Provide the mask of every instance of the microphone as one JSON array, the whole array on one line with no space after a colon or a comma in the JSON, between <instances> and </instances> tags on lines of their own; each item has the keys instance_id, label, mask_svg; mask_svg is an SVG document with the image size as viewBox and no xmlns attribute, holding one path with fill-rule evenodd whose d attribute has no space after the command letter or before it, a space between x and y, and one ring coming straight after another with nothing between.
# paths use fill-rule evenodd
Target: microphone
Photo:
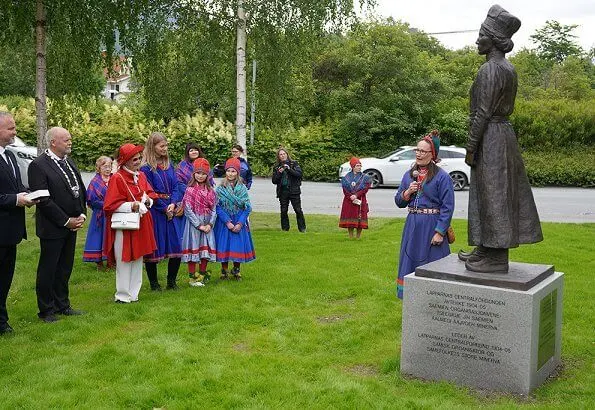
<instances>
[{"instance_id":1,"label":"microphone","mask_svg":"<svg viewBox=\"0 0 595 410\"><path fill-rule=\"evenodd\" d=\"M419 177L419 172L416 168L416 170L413 170L412 173L413 178L416 179Z\"/></svg>"}]
</instances>

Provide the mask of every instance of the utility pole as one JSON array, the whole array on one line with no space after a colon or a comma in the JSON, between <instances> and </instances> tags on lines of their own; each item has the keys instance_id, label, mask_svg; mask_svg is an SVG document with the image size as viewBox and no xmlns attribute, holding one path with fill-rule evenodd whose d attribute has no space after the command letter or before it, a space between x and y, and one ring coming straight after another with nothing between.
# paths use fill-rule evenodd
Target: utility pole
<instances>
[{"instance_id":1,"label":"utility pole","mask_svg":"<svg viewBox=\"0 0 595 410\"><path fill-rule=\"evenodd\" d=\"M255 123L255 111L256 107L255 98L255 86L257 65L257 61L253 59L252 68L252 77L251 100L251 111L250 134L250 145L254 145Z\"/></svg>"}]
</instances>

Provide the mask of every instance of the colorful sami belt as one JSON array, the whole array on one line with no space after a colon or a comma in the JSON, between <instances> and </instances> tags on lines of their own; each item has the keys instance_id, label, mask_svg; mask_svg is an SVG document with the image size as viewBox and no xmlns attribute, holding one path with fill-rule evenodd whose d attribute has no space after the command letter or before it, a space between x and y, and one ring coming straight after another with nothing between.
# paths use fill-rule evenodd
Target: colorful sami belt
<instances>
[{"instance_id":1,"label":"colorful sami belt","mask_svg":"<svg viewBox=\"0 0 595 410\"><path fill-rule=\"evenodd\" d=\"M408 209L409 213L420 214L439 214L440 212L440 210L439 209L431 208L413 208L409 207Z\"/></svg>"},{"instance_id":2,"label":"colorful sami belt","mask_svg":"<svg viewBox=\"0 0 595 410\"><path fill-rule=\"evenodd\" d=\"M159 199L169 199L170 197L170 195L168 194L162 193L158 193L156 194Z\"/></svg>"}]
</instances>

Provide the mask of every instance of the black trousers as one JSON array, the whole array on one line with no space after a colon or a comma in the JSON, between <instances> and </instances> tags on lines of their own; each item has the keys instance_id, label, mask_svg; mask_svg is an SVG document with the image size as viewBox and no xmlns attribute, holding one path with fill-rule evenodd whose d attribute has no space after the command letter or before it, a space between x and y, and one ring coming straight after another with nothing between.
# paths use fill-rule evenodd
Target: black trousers
<instances>
[{"instance_id":1,"label":"black trousers","mask_svg":"<svg viewBox=\"0 0 595 410\"><path fill-rule=\"evenodd\" d=\"M40 239L40 244L41 252L38 265L36 287L37 299L39 311L38 316L45 317L65 310L71 307L69 297L69 281L73 267L77 233L75 232L70 232L65 238L55 239Z\"/></svg>"},{"instance_id":2,"label":"black trousers","mask_svg":"<svg viewBox=\"0 0 595 410\"><path fill-rule=\"evenodd\" d=\"M290 201L296 216L296 218L299 231L306 231L306 225L304 216L301 205L301 198L299 194L291 194L287 191L282 190L279 195L281 218L281 228L286 231L290 229L290 225L288 215L288 210Z\"/></svg>"},{"instance_id":3,"label":"black trousers","mask_svg":"<svg viewBox=\"0 0 595 410\"><path fill-rule=\"evenodd\" d=\"M176 282L177 276L181 262L181 258L168 258L168 266L167 283L171 284ZM158 262L145 262L145 266L147 273L148 278L150 283L155 284L158 282L157 267Z\"/></svg>"},{"instance_id":4,"label":"black trousers","mask_svg":"<svg viewBox=\"0 0 595 410\"><path fill-rule=\"evenodd\" d=\"M8 321L8 315L6 307L6 300L11 286L15 268L16 256L16 245L11 245L7 246L0 246L0 329L4 328Z\"/></svg>"}]
</instances>

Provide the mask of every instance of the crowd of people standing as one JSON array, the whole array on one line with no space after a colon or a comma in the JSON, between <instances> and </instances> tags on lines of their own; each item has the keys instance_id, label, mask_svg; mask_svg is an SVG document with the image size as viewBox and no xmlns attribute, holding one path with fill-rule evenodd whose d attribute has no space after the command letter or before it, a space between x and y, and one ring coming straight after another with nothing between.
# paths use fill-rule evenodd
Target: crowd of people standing
<instances>
[{"instance_id":1,"label":"crowd of people standing","mask_svg":"<svg viewBox=\"0 0 595 410\"><path fill-rule=\"evenodd\" d=\"M162 291L158 271L159 262L167 259L166 290L178 289L178 274L182 263L187 265L189 286L203 287L211 280L208 263L221 263L220 280L242 280L241 265L256 259L248 215L252 212L249 193L252 182L252 172L240 145L233 145L229 159L225 162L223 180L216 186L211 166L200 147L194 143L187 144L183 159L176 165L169 155L167 138L159 132L151 133L144 145L123 144L112 158L101 155L96 162L96 174L86 188L77 166L71 159L72 137L65 128L51 127L46 134L47 150L30 164L28 172L29 190L41 194L32 197L27 194L13 154L4 148L14 140L16 125L10 113L0 112L0 222L9 229L0 229L0 334L12 333L6 309L6 300L14 272L16 257L16 245L26 236L24 207L36 206L36 232L40 242L40 255L37 270L36 289L39 319L48 323L58 321L60 316L76 316L86 313L72 307L69 297L69 280L73 269L77 232L86 225L87 235L83 252L83 261L96 264L99 271L115 268L116 283L115 302L121 304L137 302L142 285L144 264L151 291ZM448 174L436 165L440 139L434 133L420 140L416 149L416 164L405 176L395 196L395 205L409 209L401 243L398 284L398 297L403 298L402 278L420 265L446 256L450 251L446 239L454 204L454 194ZM283 231L290 230L288 211L290 202L295 212L298 230L306 233L306 223L301 204L302 169L285 149L278 149L272 172L272 178L280 205L280 224ZM360 238L363 230L368 228L368 208L367 193L371 183L357 157L350 160L351 170L342 180L343 198L339 227L346 228L350 238ZM93 212L87 218L87 207Z\"/></svg>"}]
</instances>

